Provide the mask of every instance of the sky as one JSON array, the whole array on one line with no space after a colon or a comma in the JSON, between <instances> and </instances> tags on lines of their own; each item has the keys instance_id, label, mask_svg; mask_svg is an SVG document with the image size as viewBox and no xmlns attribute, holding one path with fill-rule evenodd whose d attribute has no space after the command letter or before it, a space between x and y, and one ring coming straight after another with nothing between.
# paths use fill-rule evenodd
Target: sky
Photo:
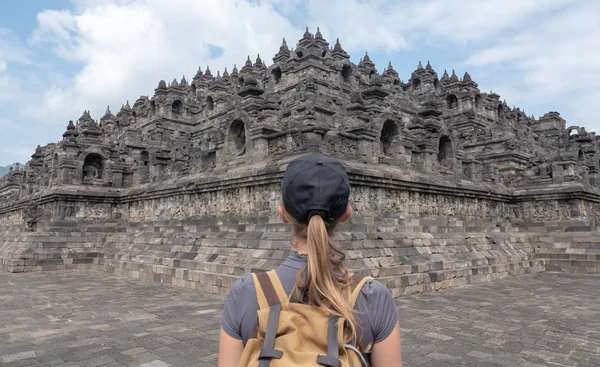
<instances>
[{"instance_id":1,"label":"sky","mask_svg":"<svg viewBox=\"0 0 600 367\"><path fill-rule=\"evenodd\" d=\"M570 125L585 126L587 131L600 131L600 118L596 104L600 99L600 1L576 0L422 0L418 1L360 0L29 0L0 2L0 166L29 160L36 146L60 140L69 120L77 120L85 109L98 121L109 104L115 114L128 99L131 104L142 95L151 96L159 80L192 79L199 66L214 73L243 65L248 55L254 60L258 54L270 66L283 38L293 47L302 36L307 25L313 34L317 26L332 46L337 38L356 64L366 51L381 73L390 61L405 83L420 62L429 61L438 74L454 69L460 78L467 70L483 92L495 91L509 104L537 117L549 111L559 111Z\"/></svg>"}]
</instances>

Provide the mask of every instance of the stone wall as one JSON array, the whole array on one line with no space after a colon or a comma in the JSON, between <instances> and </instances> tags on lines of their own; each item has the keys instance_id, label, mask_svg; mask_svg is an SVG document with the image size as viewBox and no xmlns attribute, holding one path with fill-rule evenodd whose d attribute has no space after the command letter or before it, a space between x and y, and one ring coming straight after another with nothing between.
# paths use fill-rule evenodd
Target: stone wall
<instances>
[{"instance_id":1,"label":"stone wall","mask_svg":"<svg viewBox=\"0 0 600 367\"><path fill-rule=\"evenodd\" d=\"M14 272L75 269L81 267L98 269L147 280L164 282L216 293L225 293L234 281L246 272L268 270L277 266L289 254L290 242L286 225L277 222L275 217L262 217L251 223L241 223L233 218L227 222L220 220L172 221L168 231L154 232L153 228L166 228L149 225L145 230L106 233L56 232L22 233L4 237L0 242L0 254L3 270ZM357 217L353 222L339 229L336 239L347 252L346 265L352 272L375 276L390 288L396 296L500 279L508 276L543 271L545 260L533 258L535 250L525 234L494 233L490 234L442 231L433 233L407 231L428 223L415 223L411 226L396 224L389 220L377 220L388 225L384 233L378 224L371 224L374 218Z\"/></svg>"},{"instance_id":2,"label":"stone wall","mask_svg":"<svg viewBox=\"0 0 600 367\"><path fill-rule=\"evenodd\" d=\"M222 181L192 184L146 191L108 200L94 200L80 193L71 196L63 195L57 199L52 196L42 197L35 208L17 206L0 214L0 228L7 230L27 230L26 218L33 217L38 221L46 223L43 228L50 229L57 223L74 222L81 224L92 223L102 226L104 222L126 226L130 222L136 222L208 217L226 217L230 215L242 215L275 214L277 206L280 202L280 173L260 177L254 176L240 183L241 178L232 179L227 184ZM468 227L470 220L486 221L492 226L532 228L536 226L541 227L550 222L586 221L589 226L596 226L600 213L600 205L588 199L565 194L561 199L521 200L505 193L482 192L476 188L427 184L425 188L415 187L417 183L353 174L351 178L352 188L350 202L356 212L363 216L392 215L402 219L441 218L454 218L465 222Z\"/></svg>"}]
</instances>

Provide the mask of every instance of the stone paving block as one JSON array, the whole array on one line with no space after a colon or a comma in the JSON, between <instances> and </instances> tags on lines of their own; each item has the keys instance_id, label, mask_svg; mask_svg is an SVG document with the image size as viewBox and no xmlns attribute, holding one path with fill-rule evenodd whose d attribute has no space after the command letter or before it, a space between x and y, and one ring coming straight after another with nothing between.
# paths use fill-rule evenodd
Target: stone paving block
<instances>
[{"instance_id":1,"label":"stone paving block","mask_svg":"<svg viewBox=\"0 0 600 367\"><path fill-rule=\"evenodd\" d=\"M171 365L167 363L160 360L155 360L153 361L141 364L140 367L170 367Z\"/></svg>"},{"instance_id":2,"label":"stone paving block","mask_svg":"<svg viewBox=\"0 0 600 367\"><path fill-rule=\"evenodd\" d=\"M3 363L9 363L24 360L35 358L37 357L36 353L33 351L24 351L26 352L21 352L9 354L0 355L0 361Z\"/></svg>"},{"instance_id":3,"label":"stone paving block","mask_svg":"<svg viewBox=\"0 0 600 367\"><path fill-rule=\"evenodd\" d=\"M5 277L12 274L0 274L0 281L3 286L3 306L0 310L0 351L0 356L37 350L52 351L54 355L41 353L36 358L22 359L23 363L49 363L53 360L79 365L105 355L114 359L106 365L137 365L158 360L174 365L214 365L218 346L219 316L223 298L161 284L148 283L98 272L77 271L66 273L28 274L11 277L9 283ZM397 299L406 365L440 364L456 360L466 366L499 365L494 358L501 358L512 365L572 363L586 366L600 350L594 331L600 329L597 302L589 290L598 288L598 278L594 276L549 273L508 279L499 283L476 285ZM36 307L22 307L41 296L49 297L54 307L73 323L53 323ZM587 341L588 349L577 346L581 340ZM60 330L59 337L54 338L51 330ZM1 338L5 334L13 334L13 339ZM417 284L407 287L424 287L429 284ZM33 342L42 343L43 347L33 347ZM204 310L217 310L213 312L196 312ZM420 290L409 288L408 293Z\"/></svg>"}]
</instances>

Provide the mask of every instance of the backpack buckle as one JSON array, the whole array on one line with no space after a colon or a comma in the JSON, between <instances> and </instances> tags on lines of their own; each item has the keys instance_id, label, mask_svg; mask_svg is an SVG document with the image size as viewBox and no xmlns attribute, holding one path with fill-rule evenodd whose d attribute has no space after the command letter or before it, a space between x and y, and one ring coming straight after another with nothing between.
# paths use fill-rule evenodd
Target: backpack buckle
<instances>
[{"instance_id":1,"label":"backpack buckle","mask_svg":"<svg viewBox=\"0 0 600 367\"><path fill-rule=\"evenodd\" d=\"M283 355L283 352L279 350L276 350L272 348L263 348L260 353L258 358L259 360L264 359L281 359Z\"/></svg>"}]
</instances>

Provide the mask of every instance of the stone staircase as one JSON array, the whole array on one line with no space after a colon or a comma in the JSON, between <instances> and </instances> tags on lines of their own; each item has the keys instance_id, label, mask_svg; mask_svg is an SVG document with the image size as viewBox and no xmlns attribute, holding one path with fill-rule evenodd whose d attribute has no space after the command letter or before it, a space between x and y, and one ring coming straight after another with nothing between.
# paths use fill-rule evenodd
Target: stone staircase
<instances>
[{"instance_id":1,"label":"stone staircase","mask_svg":"<svg viewBox=\"0 0 600 367\"><path fill-rule=\"evenodd\" d=\"M63 270L76 269L79 265L92 264L94 258L98 256L97 252L98 244L93 240L103 238L88 233L84 234L78 232L68 233L50 232L16 233L3 233L0 239L0 271L6 271L16 273L21 272L40 271Z\"/></svg>"},{"instance_id":2,"label":"stone staircase","mask_svg":"<svg viewBox=\"0 0 600 367\"><path fill-rule=\"evenodd\" d=\"M0 241L0 270L15 272L26 271L67 270L79 268L95 269L149 281L160 282L213 293L226 293L233 283L246 272L273 269L288 256L290 249L288 227L273 217L256 217L250 221L246 219L169 221L169 223L140 223L124 231L111 229L80 232L58 225L50 232L5 234ZM339 227L336 239L347 252L346 264L351 272L375 276L391 290L394 296L406 295L495 280L546 270L546 258L538 256L531 234L505 231L494 223L471 223L469 228L477 231L465 232L466 227L460 221L436 220L400 220L396 218L376 218L360 217Z\"/></svg>"},{"instance_id":3,"label":"stone staircase","mask_svg":"<svg viewBox=\"0 0 600 367\"><path fill-rule=\"evenodd\" d=\"M565 232L563 233L550 233L539 237L534 243L537 247L535 257L546 259L546 271L554 271L597 274L600 273L600 234L597 232Z\"/></svg>"}]
</instances>

